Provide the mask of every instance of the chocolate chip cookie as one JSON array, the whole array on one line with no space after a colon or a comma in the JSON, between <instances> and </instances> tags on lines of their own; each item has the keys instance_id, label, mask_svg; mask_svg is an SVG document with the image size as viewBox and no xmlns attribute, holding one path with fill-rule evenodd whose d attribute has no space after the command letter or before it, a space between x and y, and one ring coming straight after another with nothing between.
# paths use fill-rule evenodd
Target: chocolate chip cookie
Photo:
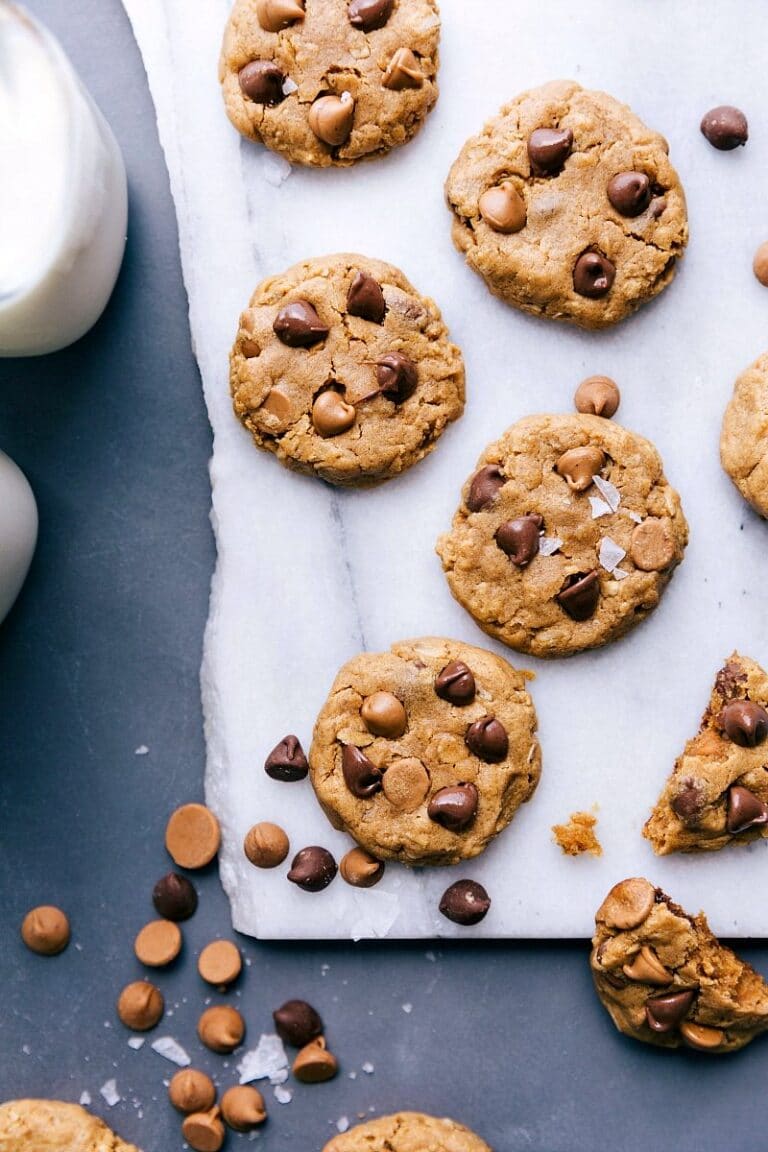
<instances>
[{"instance_id":1,"label":"chocolate chip cookie","mask_svg":"<svg viewBox=\"0 0 768 1152\"><path fill-rule=\"evenodd\" d=\"M41 1100L22 1100L0 1104L0 1152L139 1152L135 1147L122 1141L99 1119L78 1106L57 1101Z\"/></svg>"},{"instance_id":2,"label":"chocolate chip cookie","mask_svg":"<svg viewBox=\"0 0 768 1152\"><path fill-rule=\"evenodd\" d=\"M482 276L493 293L524 311L596 330L613 324L662 291L672 280L688 239L685 196L677 174L669 161L667 141L647 128L630 109L603 92L587 91L570 81L556 81L519 95L466 144L449 175L445 191L453 216L453 240L472 268Z\"/></svg>"},{"instance_id":3,"label":"chocolate chip cookie","mask_svg":"<svg viewBox=\"0 0 768 1152\"><path fill-rule=\"evenodd\" d=\"M660 1047L675 1048L684 1045L708 1053L723 1054L740 1049L768 1028L768 986L758 973L714 937L703 914L691 917L646 879L632 878L615 885L596 914L596 928L590 962L597 993L621 1033Z\"/></svg>"},{"instance_id":4,"label":"chocolate chip cookie","mask_svg":"<svg viewBox=\"0 0 768 1152\"><path fill-rule=\"evenodd\" d=\"M348 166L360 160L374 158L412 139L438 99L437 80L440 26L437 0L237 0L226 28L219 69L227 114L239 132L281 154L292 163L316 166Z\"/></svg>"},{"instance_id":5,"label":"chocolate chip cookie","mask_svg":"<svg viewBox=\"0 0 768 1152\"><path fill-rule=\"evenodd\" d=\"M305 261L260 284L242 317L232 354L230 379L235 411L259 447L275 453L283 464L341 486L378 483L404 471L430 452L446 427L463 413L465 376L461 352L451 341L436 304L419 294L399 270L380 261L354 255L337 255Z\"/></svg>"},{"instance_id":6,"label":"chocolate chip cookie","mask_svg":"<svg viewBox=\"0 0 768 1152\"><path fill-rule=\"evenodd\" d=\"M697 735L686 744L644 829L644 835L651 843L656 855L666 855L676 851L718 850L731 843L742 844L768 836L768 774L765 767L768 756L768 676L756 662L735 652L718 674Z\"/></svg>"},{"instance_id":7,"label":"chocolate chip cookie","mask_svg":"<svg viewBox=\"0 0 768 1152\"><path fill-rule=\"evenodd\" d=\"M427 638L395 644L388 653L358 655L341 669L317 721L309 759L312 782L321 805L335 827L348 833L377 859L394 860L413 865L451 865L478 855L508 825L520 805L533 795L541 771L541 753L536 737L536 714L525 684L530 675L516 670L495 654L451 640Z\"/></svg>"},{"instance_id":8,"label":"chocolate chip cookie","mask_svg":"<svg viewBox=\"0 0 768 1152\"><path fill-rule=\"evenodd\" d=\"M659 454L649 441L604 418L581 414L533 416L523 419L487 448L467 483L450 532L436 544L453 595L487 633L519 651L543 657L557 657L604 645L630 630L654 609L683 555L689 533L677 492L667 483Z\"/></svg>"},{"instance_id":9,"label":"chocolate chip cookie","mask_svg":"<svg viewBox=\"0 0 768 1152\"><path fill-rule=\"evenodd\" d=\"M760 515L768 518L768 352L760 357L736 381L734 391L725 413L722 429L720 447L722 465L742 495Z\"/></svg>"},{"instance_id":10,"label":"chocolate chip cookie","mask_svg":"<svg viewBox=\"0 0 768 1152\"><path fill-rule=\"evenodd\" d=\"M335 1137L324 1147L324 1152L402 1152L492 1152L488 1145L468 1129L452 1120L435 1118L419 1113L405 1112L392 1116L379 1118L358 1126L344 1134Z\"/></svg>"}]
</instances>

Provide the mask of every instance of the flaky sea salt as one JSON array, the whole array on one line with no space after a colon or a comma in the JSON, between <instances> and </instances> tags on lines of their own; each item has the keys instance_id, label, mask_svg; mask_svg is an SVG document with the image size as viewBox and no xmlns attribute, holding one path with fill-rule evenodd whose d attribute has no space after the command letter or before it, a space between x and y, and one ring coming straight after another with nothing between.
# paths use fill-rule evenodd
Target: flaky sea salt
<instances>
[{"instance_id":1,"label":"flaky sea salt","mask_svg":"<svg viewBox=\"0 0 768 1152\"><path fill-rule=\"evenodd\" d=\"M298 91L298 85L291 77L286 77L283 82L282 87L282 91L285 96L288 96Z\"/></svg>"},{"instance_id":2,"label":"flaky sea salt","mask_svg":"<svg viewBox=\"0 0 768 1152\"><path fill-rule=\"evenodd\" d=\"M261 156L260 161L261 174L266 182L274 187L280 187L292 173L292 165L282 157L272 153L266 153Z\"/></svg>"},{"instance_id":3,"label":"flaky sea salt","mask_svg":"<svg viewBox=\"0 0 768 1152\"><path fill-rule=\"evenodd\" d=\"M164 1058L181 1067L188 1067L191 1063L191 1059L185 1050L171 1037L161 1037L151 1043L151 1049Z\"/></svg>"},{"instance_id":4,"label":"flaky sea salt","mask_svg":"<svg viewBox=\"0 0 768 1152\"><path fill-rule=\"evenodd\" d=\"M132 1050L137 1051L143 1047L145 1043L145 1038L138 1036L133 1036L128 1039L127 1044Z\"/></svg>"},{"instance_id":5,"label":"flaky sea salt","mask_svg":"<svg viewBox=\"0 0 768 1152\"><path fill-rule=\"evenodd\" d=\"M350 1127L350 1122L348 1116L342 1116L337 1120L336 1125L337 1131L342 1134L348 1131Z\"/></svg>"},{"instance_id":6,"label":"flaky sea salt","mask_svg":"<svg viewBox=\"0 0 768 1152\"><path fill-rule=\"evenodd\" d=\"M362 1071L368 1075L372 1075L375 1070L374 1066L371 1062L367 1061L362 1064Z\"/></svg>"},{"instance_id":7,"label":"flaky sea salt","mask_svg":"<svg viewBox=\"0 0 768 1152\"><path fill-rule=\"evenodd\" d=\"M592 519L597 519L603 516L612 514L612 509L601 497L588 497L591 508Z\"/></svg>"},{"instance_id":8,"label":"flaky sea salt","mask_svg":"<svg viewBox=\"0 0 768 1152\"><path fill-rule=\"evenodd\" d=\"M409 1002L402 1004L402 1011L407 1014L411 1013L413 1009L413 1005Z\"/></svg>"},{"instance_id":9,"label":"flaky sea salt","mask_svg":"<svg viewBox=\"0 0 768 1152\"><path fill-rule=\"evenodd\" d=\"M639 514L633 511L627 511L627 514L630 519L637 524L643 523L643 517Z\"/></svg>"},{"instance_id":10,"label":"flaky sea salt","mask_svg":"<svg viewBox=\"0 0 768 1152\"><path fill-rule=\"evenodd\" d=\"M539 539L539 555L546 557L553 555L562 547L563 540L556 537L548 537L544 536Z\"/></svg>"},{"instance_id":11,"label":"flaky sea salt","mask_svg":"<svg viewBox=\"0 0 768 1152\"><path fill-rule=\"evenodd\" d=\"M276 1101L282 1105L286 1105L290 1103L292 1099L292 1092L281 1085L274 1088L274 1094Z\"/></svg>"},{"instance_id":12,"label":"flaky sea salt","mask_svg":"<svg viewBox=\"0 0 768 1152\"><path fill-rule=\"evenodd\" d=\"M104 1083L99 1090L101 1095L109 1107L113 1107L120 1102L121 1097L117 1089L116 1080L113 1078Z\"/></svg>"},{"instance_id":13,"label":"flaky sea salt","mask_svg":"<svg viewBox=\"0 0 768 1152\"><path fill-rule=\"evenodd\" d=\"M288 1061L283 1044L279 1036L271 1034L262 1034L256 1048L245 1053L237 1068L241 1084L246 1084L256 1080L268 1079L274 1084L281 1084L285 1078L284 1073L288 1067Z\"/></svg>"},{"instance_id":14,"label":"flaky sea salt","mask_svg":"<svg viewBox=\"0 0 768 1152\"><path fill-rule=\"evenodd\" d=\"M621 581L629 577L630 573L618 567L614 569L612 574L616 580Z\"/></svg>"},{"instance_id":15,"label":"flaky sea salt","mask_svg":"<svg viewBox=\"0 0 768 1152\"><path fill-rule=\"evenodd\" d=\"M89 1107L92 1102L92 1098L90 1093L85 1089L81 1094L79 1100L79 1104L83 1107Z\"/></svg>"},{"instance_id":16,"label":"flaky sea salt","mask_svg":"<svg viewBox=\"0 0 768 1152\"><path fill-rule=\"evenodd\" d=\"M613 573L626 555L626 551L610 538L606 536L601 540L598 553L599 562L606 571Z\"/></svg>"},{"instance_id":17,"label":"flaky sea salt","mask_svg":"<svg viewBox=\"0 0 768 1152\"><path fill-rule=\"evenodd\" d=\"M609 506L611 510L615 512L619 508L621 501L620 493L616 487L609 481L598 475L593 475L593 482Z\"/></svg>"},{"instance_id":18,"label":"flaky sea salt","mask_svg":"<svg viewBox=\"0 0 768 1152\"><path fill-rule=\"evenodd\" d=\"M149 747L143 744L136 748L134 754L137 756L146 756L149 752Z\"/></svg>"}]
</instances>

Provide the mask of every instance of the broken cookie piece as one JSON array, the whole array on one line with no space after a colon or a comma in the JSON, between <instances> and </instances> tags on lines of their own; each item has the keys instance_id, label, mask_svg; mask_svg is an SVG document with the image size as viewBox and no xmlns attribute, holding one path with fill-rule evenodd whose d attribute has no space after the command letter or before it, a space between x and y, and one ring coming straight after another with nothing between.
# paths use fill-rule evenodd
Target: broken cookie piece
<instances>
[{"instance_id":1,"label":"broken cookie piece","mask_svg":"<svg viewBox=\"0 0 768 1152\"><path fill-rule=\"evenodd\" d=\"M595 833L597 818L592 812L574 812L566 824L553 826L552 830L555 842L562 850L565 855L576 856L587 853L597 857L602 856L602 847Z\"/></svg>"}]
</instances>

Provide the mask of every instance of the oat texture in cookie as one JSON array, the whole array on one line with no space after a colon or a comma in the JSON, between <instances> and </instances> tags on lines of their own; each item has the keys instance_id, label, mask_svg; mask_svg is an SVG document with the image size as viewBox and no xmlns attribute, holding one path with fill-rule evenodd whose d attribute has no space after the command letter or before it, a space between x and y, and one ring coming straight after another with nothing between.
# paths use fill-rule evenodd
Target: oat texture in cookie
<instances>
[{"instance_id":1,"label":"oat texture in cookie","mask_svg":"<svg viewBox=\"0 0 768 1152\"><path fill-rule=\"evenodd\" d=\"M0 1105L0 1152L139 1152L135 1147L122 1141L99 1119L78 1106L53 1100L19 1100Z\"/></svg>"},{"instance_id":2,"label":"oat texture in cookie","mask_svg":"<svg viewBox=\"0 0 768 1152\"><path fill-rule=\"evenodd\" d=\"M762 356L738 378L724 417L720 446L722 465L744 498L764 517L768 517L768 352Z\"/></svg>"},{"instance_id":3,"label":"oat texture in cookie","mask_svg":"<svg viewBox=\"0 0 768 1152\"><path fill-rule=\"evenodd\" d=\"M347 832L378 860L396 860L409 865L451 865L478 855L510 822L518 808L532 796L541 771L540 749L536 737L536 714L526 687L528 676L487 651L448 639L428 638L396 643L388 653L358 655L341 668L317 721L310 756L311 778L319 800L334 827Z\"/></svg>"},{"instance_id":4,"label":"oat texture in cookie","mask_svg":"<svg viewBox=\"0 0 768 1152\"><path fill-rule=\"evenodd\" d=\"M325 1147L323 1152L401 1152L493 1152L486 1143L463 1125L448 1119L439 1119L419 1113L405 1112L391 1116L382 1117L358 1126L343 1134L334 1137Z\"/></svg>"},{"instance_id":5,"label":"oat texture in cookie","mask_svg":"<svg viewBox=\"0 0 768 1152\"><path fill-rule=\"evenodd\" d=\"M463 413L465 376L461 352L451 341L436 304L419 295L402 273L384 262L353 255L338 255L304 262L260 284L242 317L231 357L230 381L235 411L259 447L275 453L282 464L339 485L374 484L401 473L431 452L446 427Z\"/></svg>"},{"instance_id":6,"label":"oat texture in cookie","mask_svg":"<svg viewBox=\"0 0 768 1152\"><path fill-rule=\"evenodd\" d=\"M614 886L597 912L590 964L598 995L620 1032L637 1040L667 1048L688 1047L716 1055L739 1050L768 1028L768 986L760 975L714 937L703 914L691 917L646 879L632 877Z\"/></svg>"},{"instance_id":7,"label":"oat texture in cookie","mask_svg":"<svg viewBox=\"0 0 768 1152\"><path fill-rule=\"evenodd\" d=\"M677 492L667 483L659 454L649 441L604 418L581 414L532 416L518 422L484 452L474 473L466 483L451 531L439 540L437 547L452 593L485 631L516 650L543 657L564 656L608 643L634 627L654 609L683 555L689 533Z\"/></svg>"},{"instance_id":8,"label":"oat texture in cookie","mask_svg":"<svg viewBox=\"0 0 768 1152\"><path fill-rule=\"evenodd\" d=\"M603 92L587 91L570 81L556 81L518 96L465 145L447 178L446 195L453 217L453 240L471 267L482 276L493 293L527 312L596 329L612 325L661 292L673 279L688 238L685 196L678 175L669 160L667 143L661 135L648 129L630 109Z\"/></svg>"},{"instance_id":9,"label":"oat texture in cookie","mask_svg":"<svg viewBox=\"0 0 768 1152\"><path fill-rule=\"evenodd\" d=\"M236 0L225 33L219 69L227 115L242 135L261 142L293 163L316 166L348 166L360 160L375 158L412 139L437 101L440 24L437 0Z\"/></svg>"},{"instance_id":10,"label":"oat texture in cookie","mask_svg":"<svg viewBox=\"0 0 768 1152\"><path fill-rule=\"evenodd\" d=\"M732 843L743 844L768 835L768 675L756 662L735 652L717 675L698 733L685 746L644 829L644 834L659 856L678 851L718 850Z\"/></svg>"}]
</instances>

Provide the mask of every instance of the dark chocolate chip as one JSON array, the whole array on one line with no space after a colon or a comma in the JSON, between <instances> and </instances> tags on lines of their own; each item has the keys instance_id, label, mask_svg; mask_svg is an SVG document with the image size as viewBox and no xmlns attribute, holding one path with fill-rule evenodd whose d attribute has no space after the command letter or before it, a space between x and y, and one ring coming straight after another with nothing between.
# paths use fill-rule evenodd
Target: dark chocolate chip
<instances>
[{"instance_id":1,"label":"dark chocolate chip","mask_svg":"<svg viewBox=\"0 0 768 1152\"><path fill-rule=\"evenodd\" d=\"M742 747L753 748L764 742L768 734L768 713L763 707L749 700L736 700L726 705L722 711L721 720L725 732L731 741Z\"/></svg>"},{"instance_id":2,"label":"dark chocolate chip","mask_svg":"<svg viewBox=\"0 0 768 1152\"><path fill-rule=\"evenodd\" d=\"M198 904L198 897L196 889L187 878L175 872L170 872L158 881L153 890L152 896L153 904L159 915L165 919L177 922L185 921L195 914Z\"/></svg>"},{"instance_id":3,"label":"dark chocolate chip","mask_svg":"<svg viewBox=\"0 0 768 1152\"><path fill-rule=\"evenodd\" d=\"M467 500L467 506L470 512L479 512L485 510L493 503L504 484L505 480L499 467L495 465L487 465L478 470L471 482Z\"/></svg>"},{"instance_id":4,"label":"dark chocolate chip","mask_svg":"<svg viewBox=\"0 0 768 1152\"><path fill-rule=\"evenodd\" d=\"M303 1048L323 1032L323 1022L316 1010L307 1002L300 1000L289 1000L272 1013L277 1033L284 1042L296 1048Z\"/></svg>"},{"instance_id":5,"label":"dark chocolate chip","mask_svg":"<svg viewBox=\"0 0 768 1152\"><path fill-rule=\"evenodd\" d=\"M615 265L606 257L600 253L592 251L586 251L579 256L573 269L573 281L574 289L579 295L592 299L597 299L606 295L610 290L614 282L616 271Z\"/></svg>"},{"instance_id":6,"label":"dark chocolate chip","mask_svg":"<svg viewBox=\"0 0 768 1152\"><path fill-rule=\"evenodd\" d=\"M271 778L285 782L292 782L304 779L308 773L308 762L298 738L294 735L288 735L274 748L265 761L265 771Z\"/></svg>"},{"instance_id":7,"label":"dark chocolate chip","mask_svg":"<svg viewBox=\"0 0 768 1152\"><path fill-rule=\"evenodd\" d=\"M692 779L684 780L684 787L671 801L671 806L673 810L683 823L690 825L695 825L702 812L705 800L702 790Z\"/></svg>"},{"instance_id":8,"label":"dark chocolate chip","mask_svg":"<svg viewBox=\"0 0 768 1152\"><path fill-rule=\"evenodd\" d=\"M349 5L348 12L350 23L355 27L365 32L369 32L384 27L392 14L395 0L353 0Z\"/></svg>"},{"instance_id":9,"label":"dark chocolate chip","mask_svg":"<svg viewBox=\"0 0 768 1152\"><path fill-rule=\"evenodd\" d=\"M370 798L380 791L382 786L382 771L372 763L360 749L353 745L343 745L342 750L342 770L345 782L350 792L359 799L366 799Z\"/></svg>"},{"instance_id":10,"label":"dark chocolate chip","mask_svg":"<svg viewBox=\"0 0 768 1152\"><path fill-rule=\"evenodd\" d=\"M700 125L701 131L710 144L718 150L729 151L746 144L748 137L748 124L744 113L732 106L718 106L705 114Z\"/></svg>"},{"instance_id":11,"label":"dark chocolate chip","mask_svg":"<svg viewBox=\"0 0 768 1152\"><path fill-rule=\"evenodd\" d=\"M377 379L381 393L398 404L403 402L411 396L416 389L418 382L418 371L414 362L399 352L393 352L384 356L377 361Z\"/></svg>"},{"instance_id":12,"label":"dark chocolate chip","mask_svg":"<svg viewBox=\"0 0 768 1152\"><path fill-rule=\"evenodd\" d=\"M600 594L600 578L596 569L588 573L575 573L568 576L565 581L561 590L556 599L567 615L577 622L584 622L593 615L598 605Z\"/></svg>"},{"instance_id":13,"label":"dark chocolate chip","mask_svg":"<svg viewBox=\"0 0 768 1152\"><path fill-rule=\"evenodd\" d=\"M543 518L537 514L531 514L503 523L497 531L495 539L498 546L509 558L516 567L522 568L528 565L539 552L539 542L540 532L543 526Z\"/></svg>"},{"instance_id":14,"label":"dark chocolate chip","mask_svg":"<svg viewBox=\"0 0 768 1152\"><path fill-rule=\"evenodd\" d=\"M381 286L374 278L359 270L349 290L347 301L347 310L349 314L378 324L383 322L386 312L386 304Z\"/></svg>"},{"instance_id":15,"label":"dark chocolate chip","mask_svg":"<svg viewBox=\"0 0 768 1152\"><path fill-rule=\"evenodd\" d=\"M335 877L337 872L337 866L334 858L327 849L317 846L309 846L299 851L293 859L287 879L306 891L316 893L321 891L328 887Z\"/></svg>"},{"instance_id":16,"label":"dark chocolate chip","mask_svg":"<svg viewBox=\"0 0 768 1152\"><path fill-rule=\"evenodd\" d=\"M476 691L476 683L473 673L463 661L452 661L444 667L435 679L435 693L442 699L454 705L459 706L467 705L474 700Z\"/></svg>"},{"instance_id":17,"label":"dark chocolate chip","mask_svg":"<svg viewBox=\"0 0 768 1152\"><path fill-rule=\"evenodd\" d=\"M478 808L479 796L477 787L471 783L463 783L442 788L432 797L428 807L428 818L450 831L459 832L469 826L474 819Z\"/></svg>"},{"instance_id":18,"label":"dark chocolate chip","mask_svg":"<svg viewBox=\"0 0 768 1152\"><path fill-rule=\"evenodd\" d=\"M626 171L617 174L612 178L607 187L608 198L613 207L624 217L635 217L645 212L651 202L652 193L650 180L646 174L635 171Z\"/></svg>"},{"instance_id":19,"label":"dark chocolate chip","mask_svg":"<svg viewBox=\"0 0 768 1152\"><path fill-rule=\"evenodd\" d=\"M647 999L645 1007L646 1017L649 1027L657 1033L668 1033L677 1029L686 1017L692 1006L697 992L691 989L687 989L668 993Z\"/></svg>"},{"instance_id":20,"label":"dark chocolate chip","mask_svg":"<svg viewBox=\"0 0 768 1152\"><path fill-rule=\"evenodd\" d=\"M277 65L270 61L264 60L255 60L244 66L239 73L239 83L244 95L256 103L265 105L274 106L282 102L285 97L283 87L286 77Z\"/></svg>"},{"instance_id":21,"label":"dark chocolate chip","mask_svg":"<svg viewBox=\"0 0 768 1152\"><path fill-rule=\"evenodd\" d=\"M472 926L482 921L487 914L491 905L491 901L485 888L478 883L470 880L460 880L451 885L444 893L440 902L439 909L443 916L455 923L464 926Z\"/></svg>"},{"instance_id":22,"label":"dark chocolate chip","mask_svg":"<svg viewBox=\"0 0 768 1152\"><path fill-rule=\"evenodd\" d=\"M486 716L472 724L468 729L465 736L465 741L470 751L480 759L489 763L495 763L503 761L508 755L509 744L507 732L503 725L495 718Z\"/></svg>"},{"instance_id":23,"label":"dark chocolate chip","mask_svg":"<svg viewBox=\"0 0 768 1152\"><path fill-rule=\"evenodd\" d=\"M768 806L750 790L742 786L736 785L729 788L727 810L727 828L730 833L735 834L742 832L752 827L760 826L768 824Z\"/></svg>"},{"instance_id":24,"label":"dark chocolate chip","mask_svg":"<svg viewBox=\"0 0 768 1152\"><path fill-rule=\"evenodd\" d=\"M282 342L291 347L309 348L328 337L329 329L321 320L315 309L308 301L298 300L283 306L278 313L272 328Z\"/></svg>"},{"instance_id":25,"label":"dark chocolate chip","mask_svg":"<svg viewBox=\"0 0 768 1152\"><path fill-rule=\"evenodd\" d=\"M534 174L538 176L553 175L560 171L571 152L573 143L573 132L569 129L560 129L540 128L533 131L529 138L527 147L529 157Z\"/></svg>"}]
</instances>

